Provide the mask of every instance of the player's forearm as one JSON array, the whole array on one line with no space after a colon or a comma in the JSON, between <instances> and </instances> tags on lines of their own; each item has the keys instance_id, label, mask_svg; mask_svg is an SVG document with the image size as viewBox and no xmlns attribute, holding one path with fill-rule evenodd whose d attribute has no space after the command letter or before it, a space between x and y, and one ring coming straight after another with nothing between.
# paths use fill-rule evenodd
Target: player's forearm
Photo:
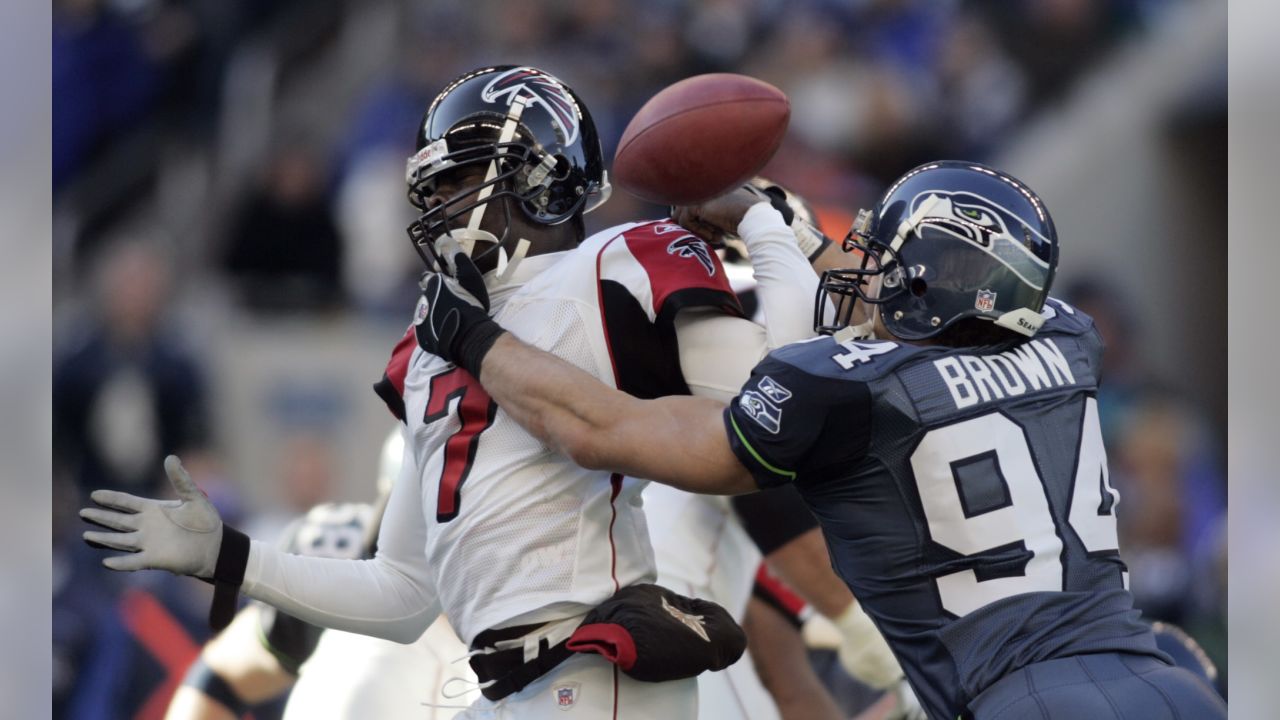
<instances>
[{"instance_id":1,"label":"player's forearm","mask_svg":"<svg viewBox=\"0 0 1280 720\"><path fill-rule=\"evenodd\" d=\"M822 252L812 261L813 272L820 276L822 272L832 269L852 268L861 265L861 254L856 252L847 252L843 250L841 242L832 242L824 248Z\"/></svg>"},{"instance_id":2,"label":"player's forearm","mask_svg":"<svg viewBox=\"0 0 1280 720\"><path fill-rule=\"evenodd\" d=\"M830 618L839 617L854 601L853 595L832 569L828 551L820 529L815 528L798 536L769 554L766 559L773 572L820 613Z\"/></svg>"},{"instance_id":3,"label":"player's forearm","mask_svg":"<svg viewBox=\"0 0 1280 720\"><path fill-rule=\"evenodd\" d=\"M252 541L242 592L311 624L407 643L415 641L440 613L438 600L426 576L425 559L416 567L406 563L395 563L381 557L370 560L340 560L287 554L259 541Z\"/></svg>"},{"instance_id":4,"label":"player's forearm","mask_svg":"<svg viewBox=\"0 0 1280 720\"><path fill-rule=\"evenodd\" d=\"M777 211L767 203L759 203L748 210L738 228L739 234L748 248L764 317L769 350L813 336L812 306L817 286L817 277L807 258L800 252L792 230Z\"/></svg>"},{"instance_id":5,"label":"player's forearm","mask_svg":"<svg viewBox=\"0 0 1280 720\"><path fill-rule=\"evenodd\" d=\"M508 334L498 339L481 366L480 382L510 417L534 435L584 468L612 471L659 482L692 492L731 494L755 490L754 482L732 454L721 425L722 402L703 398L671 397L642 401L607 386L581 370Z\"/></svg>"},{"instance_id":6,"label":"player's forearm","mask_svg":"<svg viewBox=\"0 0 1280 720\"><path fill-rule=\"evenodd\" d=\"M780 716L785 720L815 720L840 718L841 714L834 700L818 678L808 660L807 649L799 632L779 612L753 596L749 602L742 626L748 637L749 647L753 648L752 658L757 674L777 705Z\"/></svg>"},{"instance_id":7,"label":"player's forearm","mask_svg":"<svg viewBox=\"0 0 1280 720\"><path fill-rule=\"evenodd\" d=\"M549 446L575 460L579 465L593 469L619 469L610 465L619 461L603 438L612 423L637 401L629 396L606 386L591 375L552 355L520 341L510 333L499 338L483 360L479 379L489 394L512 419Z\"/></svg>"}]
</instances>

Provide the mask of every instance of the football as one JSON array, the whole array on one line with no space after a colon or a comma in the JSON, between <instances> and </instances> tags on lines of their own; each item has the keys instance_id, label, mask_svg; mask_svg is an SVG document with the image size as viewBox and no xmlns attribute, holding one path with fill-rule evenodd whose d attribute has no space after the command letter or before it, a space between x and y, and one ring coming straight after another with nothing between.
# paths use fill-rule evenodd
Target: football
<instances>
[{"instance_id":1,"label":"football","mask_svg":"<svg viewBox=\"0 0 1280 720\"><path fill-rule=\"evenodd\" d=\"M668 86L647 101L627 125L614 156L613 176L620 187L643 200L664 205L689 205L708 200L752 179L770 160L782 141L790 116L790 102L784 93L766 82L740 74L718 73L691 77Z\"/></svg>"}]
</instances>

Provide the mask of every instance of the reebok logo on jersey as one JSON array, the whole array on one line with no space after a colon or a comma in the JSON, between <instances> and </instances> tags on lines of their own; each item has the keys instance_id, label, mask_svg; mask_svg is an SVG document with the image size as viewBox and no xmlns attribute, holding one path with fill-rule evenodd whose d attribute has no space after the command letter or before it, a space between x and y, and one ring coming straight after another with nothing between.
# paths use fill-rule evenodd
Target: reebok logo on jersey
<instances>
[{"instance_id":1,"label":"reebok logo on jersey","mask_svg":"<svg viewBox=\"0 0 1280 720\"><path fill-rule=\"evenodd\" d=\"M753 390L746 390L740 396L738 402L741 409L754 421L770 433L779 434L782 414L782 410L771 402L763 395Z\"/></svg>"},{"instance_id":2,"label":"reebok logo on jersey","mask_svg":"<svg viewBox=\"0 0 1280 720\"><path fill-rule=\"evenodd\" d=\"M700 263L710 276L715 276L715 264L711 257L711 251L703 241L692 235L685 235L671 242L667 248L667 252L680 257L696 259Z\"/></svg>"},{"instance_id":3,"label":"reebok logo on jersey","mask_svg":"<svg viewBox=\"0 0 1280 720\"><path fill-rule=\"evenodd\" d=\"M662 608L675 619L683 624L698 635L702 639L707 642L711 642L703 623L703 616L686 613L676 608L669 603L666 597L661 597Z\"/></svg>"},{"instance_id":4,"label":"reebok logo on jersey","mask_svg":"<svg viewBox=\"0 0 1280 720\"><path fill-rule=\"evenodd\" d=\"M769 376L764 376L757 385L758 389L773 402L780 404L793 397L791 392Z\"/></svg>"}]
</instances>

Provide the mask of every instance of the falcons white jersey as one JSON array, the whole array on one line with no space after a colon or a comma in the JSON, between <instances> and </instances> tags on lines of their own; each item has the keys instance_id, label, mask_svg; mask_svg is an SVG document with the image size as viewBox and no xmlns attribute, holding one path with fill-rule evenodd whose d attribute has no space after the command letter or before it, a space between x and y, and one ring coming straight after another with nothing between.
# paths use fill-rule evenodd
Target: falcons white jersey
<instances>
[{"instance_id":1,"label":"falcons white jersey","mask_svg":"<svg viewBox=\"0 0 1280 720\"><path fill-rule=\"evenodd\" d=\"M527 433L505 414L467 372L419 349L412 326L394 351L378 392L408 429L420 483L421 505L427 527L426 556L444 611L466 644L486 629L561 619L588 611L625 585L655 580L655 564L639 496L645 482L602 471L584 470ZM610 385L644 398L689 392L680 371L673 320L680 308L710 307L741 314L718 258L703 242L668 220L619 226L594 235L574 250L524 259L510 284L490 289L496 321L520 339L559 356Z\"/></svg>"}]
</instances>

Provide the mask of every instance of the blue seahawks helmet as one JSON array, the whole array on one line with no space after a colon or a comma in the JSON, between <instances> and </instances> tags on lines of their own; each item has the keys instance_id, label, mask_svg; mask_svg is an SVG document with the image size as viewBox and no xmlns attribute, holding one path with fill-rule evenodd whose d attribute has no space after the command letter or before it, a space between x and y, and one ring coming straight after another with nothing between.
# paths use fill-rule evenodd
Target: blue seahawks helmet
<instances>
[{"instance_id":1,"label":"blue seahawks helmet","mask_svg":"<svg viewBox=\"0 0 1280 720\"><path fill-rule=\"evenodd\" d=\"M913 340L932 338L966 317L984 320L1026 336L1035 335L1043 322L1041 310L1054 276L1058 259L1058 243L1052 219L1040 198L1022 182L1003 172L975 162L941 161L924 164L906 173L889 187L873 210L863 210L843 243L846 251L859 250L863 255L861 267L826 271L821 280L815 312L815 329L828 335L850 327L855 299L877 308L885 327L898 338ZM829 298L836 313L833 319L824 310ZM880 278L879 289L871 288L871 279Z\"/></svg>"}]
</instances>

